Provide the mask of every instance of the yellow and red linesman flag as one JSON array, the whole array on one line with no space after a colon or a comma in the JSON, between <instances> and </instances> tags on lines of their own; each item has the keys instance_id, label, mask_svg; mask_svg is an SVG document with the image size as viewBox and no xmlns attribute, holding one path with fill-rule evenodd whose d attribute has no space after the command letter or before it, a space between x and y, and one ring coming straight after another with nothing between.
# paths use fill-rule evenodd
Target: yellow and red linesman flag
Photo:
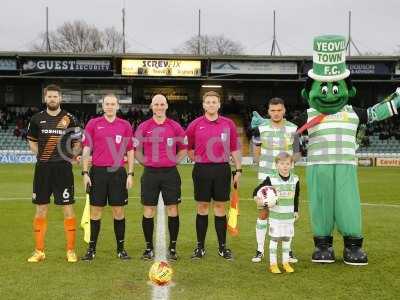
<instances>
[{"instance_id":1,"label":"yellow and red linesman flag","mask_svg":"<svg viewBox=\"0 0 400 300\"><path fill-rule=\"evenodd\" d=\"M238 221L239 207L239 193L237 188L234 184L234 188L231 196L229 212L228 213L228 226L227 224L228 233L232 236L237 236L239 233Z\"/></svg>"},{"instance_id":2,"label":"yellow and red linesman flag","mask_svg":"<svg viewBox=\"0 0 400 300\"><path fill-rule=\"evenodd\" d=\"M85 205L82 216L80 224L84 231L84 241L87 243L89 243L90 239L90 202L89 195L90 194L86 193L86 198Z\"/></svg>"}]
</instances>

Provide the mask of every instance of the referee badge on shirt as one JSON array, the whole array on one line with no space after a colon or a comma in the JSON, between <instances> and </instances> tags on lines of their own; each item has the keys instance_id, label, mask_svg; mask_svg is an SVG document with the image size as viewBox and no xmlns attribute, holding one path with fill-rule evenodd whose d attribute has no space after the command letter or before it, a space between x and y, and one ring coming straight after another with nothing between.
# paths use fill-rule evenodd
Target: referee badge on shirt
<instances>
[{"instance_id":1,"label":"referee badge on shirt","mask_svg":"<svg viewBox=\"0 0 400 300\"><path fill-rule=\"evenodd\" d=\"M117 135L116 134L115 139L116 144L120 144L122 140L122 136L121 135Z\"/></svg>"},{"instance_id":2,"label":"referee badge on shirt","mask_svg":"<svg viewBox=\"0 0 400 300\"><path fill-rule=\"evenodd\" d=\"M70 120L68 116L67 115L65 116L61 119L59 124L58 125L65 129L66 128L67 128L70 122Z\"/></svg>"},{"instance_id":3,"label":"referee badge on shirt","mask_svg":"<svg viewBox=\"0 0 400 300\"><path fill-rule=\"evenodd\" d=\"M221 140L225 142L226 140L227 142L227 133L221 133Z\"/></svg>"},{"instance_id":4,"label":"referee badge on shirt","mask_svg":"<svg viewBox=\"0 0 400 300\"><path fill-rule=\"evenodd\" d=\"M167 144L169 147L173 146L173 138L167 138Z\"/></svg>"},{"instance_id":5,"label":"referee badge on shirt","mask_svg":"<svg viewBox=\"0 0 400 300\"><path fill-rule=\"evenodd\" d=\"M138 139L134 137L133 138L133 143L134 147L138 147L140 143L139 139Z\"/></svg>"}]
</instances>

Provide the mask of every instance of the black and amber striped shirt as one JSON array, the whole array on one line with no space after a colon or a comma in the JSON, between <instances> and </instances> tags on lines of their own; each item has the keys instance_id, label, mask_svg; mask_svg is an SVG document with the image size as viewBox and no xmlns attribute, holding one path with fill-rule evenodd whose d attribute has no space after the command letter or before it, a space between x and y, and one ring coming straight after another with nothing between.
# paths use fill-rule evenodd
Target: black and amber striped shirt
<instances>
[{"instance_id":1,"label":"black and amber striped shirt","mask_svg":"<svg viewBox=\"0 0 400 300\"><path fill-rule=\"evenodd\" d=\"M27 137L29 141L38 142L38 153L37 157L38 161L47 162L51 162L67 160L72 157L72 147L74 142L80 139L81 131L76 120L73 115L63 110L56 116L49 115L46 110L44 110L34 115L31 119L29 124Z\"/></svg>"}]
</instances>

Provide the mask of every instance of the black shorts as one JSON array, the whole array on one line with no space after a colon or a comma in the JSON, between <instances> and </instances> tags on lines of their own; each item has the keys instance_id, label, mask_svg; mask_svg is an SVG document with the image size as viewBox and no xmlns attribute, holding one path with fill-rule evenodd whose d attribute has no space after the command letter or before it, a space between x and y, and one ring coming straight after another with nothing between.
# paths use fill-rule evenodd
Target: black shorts
<instances>
[{"instance_id":1,"label":"black shorts","mask_svg":"<svg viewBox=\"0 0 400 300\"><path fill-rule=\"evenodd\" d=\"M145 167L143 174L141 178L141 203L146 206L157 206L160 192L161 192L163 200L165 205L177 204L181 202L181 180L180 175L176 167L154 168L149 167Z\"/></svg>"},{"instance_id":2,"label":"black shorts","mask_svg":"<svg viewBox=\"0 0 400 300\"><path fill-rule=\"evenodd\" d=\"M56 162L39 162L36 163L35 168L33 184L33 189L32 202L35 204L49 204L52 193L54 197L54 203L57 205L68 205L74 203L74 179L72 171L72 165L68 162L64 161Z\"/></svg>"},{"instance_id":3,"label":"black shorts","mask_svg":"<svg viewBox=\"0 0 400 300\"><path fill-rule=\"evenodd\" d=\"M101 167L93 166L90 170L89 174L91 181L92 185L89 192L90 198L90 204L93 206L98 206L103 207L107 205L107 202L111 206L123 206L128 204L128 192L126 188L127 173L124 167L122 167L115 169L111 167Z\"/></svg>"},{"instance_id":4,"label":"black shorts","mask_svg":"<svg viewBox=\"0 0 400 300\"><path fill-rule=\"evenodd\" d=\"M230 197L231 179L231 171L230 167L228 163L196 163L193 168L192 175L194 187L194 196L196 201L210 202L211 200L224 202L229 201Z\"/></svg>"}]
</instances>

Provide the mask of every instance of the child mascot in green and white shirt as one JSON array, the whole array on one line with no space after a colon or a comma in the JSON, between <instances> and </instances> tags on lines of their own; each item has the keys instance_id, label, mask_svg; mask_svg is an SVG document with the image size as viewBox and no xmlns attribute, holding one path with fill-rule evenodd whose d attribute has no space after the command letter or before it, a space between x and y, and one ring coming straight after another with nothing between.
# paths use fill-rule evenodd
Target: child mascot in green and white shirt
<instances>
[{"instance_id":1,"label":"child mascot in green and white shirt","mask_svg":"<svg viewBox=\"0 0 400 300\"><path fill-rule=\"evenodd\" d=\"M294 165L293 156L286 152L281 152L275 157L276 169L274 173L268 175L265 179L253 192L253 196L258 206L268 206L269 210L269 230L270 242L269 246L270 268L271 272L277 274L281 273L277 263L277 250L278 242L282 241L282 265L285 272L290 273L295 272L289 262L289 252L291 248L291 241L294 234L294 222L299 218L298 209L298 203L300 188L298 176L290 172Z\"/></svg>"},{"instance_id":2,"label":"child mascot in green and white shirt","mask_svg":"<svg viewBox=\"0 0 400 300\"><path fill-rule=\"evenodd\" d=\"M353 265L364 265L368 264L367 254L362 248L363 241L360 198L357 178L356 135L359 124L366 124L383 120L398 114L398 110L400 106L400 93L399 89L383 101L365 109L358 108L349 104L349 99L356 95L356 90L349 77L350 73L345 64L345 54L346 42L344 37L335 35L326 35L314 38L313 68L307 73L309 77L302 92L302 96L308 101L310 107L305 114L292 121L298 126L307 128L309 137L306 171L307 175L308 197L310 204L311 225L314 236L315 249L312 255L312 261L320 263L331 263L335 261L332 232L336 226L344 241L343 259L346 264ZM266 121L257 114L253 113L252 127L258 126Z\"/></svg>"}]
</instances>

